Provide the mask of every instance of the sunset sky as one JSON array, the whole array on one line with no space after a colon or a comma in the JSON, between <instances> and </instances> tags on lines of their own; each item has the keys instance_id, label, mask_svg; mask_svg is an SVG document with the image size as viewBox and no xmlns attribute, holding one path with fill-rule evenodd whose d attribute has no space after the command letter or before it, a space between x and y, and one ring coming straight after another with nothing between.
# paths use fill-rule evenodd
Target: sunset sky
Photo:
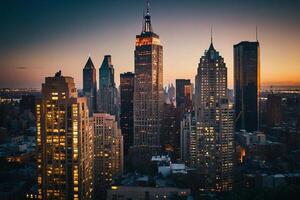
<instances>
[{"instance_id":1,"label":"sunset sky","mask_svg":"<svg viewBox=\"0 0 300 200\"><path fill-rule=\"evenodd\" d=\"M114 65L116 81L119 85L119 74L128 71L134 71L134 48L135 36L141 32L142 26L142 16L145 0L100 0L96 1L58 0L47 1L35 0L1 0L0 7L0 87L29 87L40 88L45 76L53 76L56 71L62 70L63 75L74 76L77 88L82 88L82 68L86 63L89 53L98 71L104 55L110 54ZM300 1L296 0L205 0L151 0L151 9L152 23L155 33L159 34L164 48L164 84L174 83L176 78L189 78L194 82L199 59L210 44L210 30L213 26L213 42L215 47L225 59L228 70L229 87L233 88L233 45L244 40L255 41L255 27L258 26L258 38L261 49L261 79L263 85L300 85Z\"/></svg>"}]
</instances>

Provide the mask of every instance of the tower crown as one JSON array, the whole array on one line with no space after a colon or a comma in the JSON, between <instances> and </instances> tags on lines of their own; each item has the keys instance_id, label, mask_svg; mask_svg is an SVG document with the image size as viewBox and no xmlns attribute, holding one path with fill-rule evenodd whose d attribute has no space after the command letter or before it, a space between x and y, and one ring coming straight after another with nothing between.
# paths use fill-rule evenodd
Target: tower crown
<instances>
[{"instance_id":1,"label":"tower crown","mask_svg":"<svg viewBox=\"0 0 300 200\"><path fill-rule=\"evenodd\" d=\"M143 17L144 19L142 33L152 33L153 31L151 23L150 7L150 4L148 0L147 3L146 12L144 11L143 15L144 15Z\"/></svg>"},{"instance_id":2,"label":"tower crown","mask_svg":"<svg viewBox=\"0 0 300 200\"><path fill-rule=\"evenodd\" d=\"M89 57L84 68L85 69L95 69L94 65L91 59L91 57Z\"/></svg>"}]
</instances>

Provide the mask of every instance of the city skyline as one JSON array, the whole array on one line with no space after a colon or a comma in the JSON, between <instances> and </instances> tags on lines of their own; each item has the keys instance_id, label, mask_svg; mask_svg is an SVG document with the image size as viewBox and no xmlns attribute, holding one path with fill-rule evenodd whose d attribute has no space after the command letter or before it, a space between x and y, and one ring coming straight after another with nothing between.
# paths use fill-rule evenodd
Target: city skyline
<instances>
[{"instance_id":1,"label":"city skyline","mask_svg":"<svg viewBox=\"0 0 300 200\"><path fill-rule=\"evenodd\" d=\"M142 8L145 2L132 0L125 5L121 1L109 2L91 2L82 6L75 2L72 6L65 2L58 4L47 2L39 2L31 1L16 8L13 2L3 4L0 8L2 13L1 21L4 27L1 38L2 44L0 48L1 55L0 68L2 72L0 76L0 87L30 87L39 88L43 78L59 70L74 77L77 89L82 87L81 69L90 54L97 70L99 69L103 56L109 54L113 55L116 74L116 82L119 86L119 78L118 74L129 71L134 71L134 57L133 53L134 45L134 36L141 31ZM169 1L159 2L152 0L151 5L153 14L154 31L159 32L165 49L164 60L164 85L175 82L175 78L190 79L194 83L199 57L210 43L210 28L213 27L213 34L214 42L223 55L228 67L228 87L233 89L233 45L241 41L255 41L255 27L258 26L258 39L261 45L261 77L262 85L300 85L300 74L294 73L297 69L297 53L299 49L299 36L300 28L296 25L300 19L297 10L299 2L291 2L287 5L277 0L262 2L254 1L241 3L236 1L213 1L213 3L192 1ZM209 9L217 2L220 8ZM34 9L35 14L29 13L28 9ZM81 8L84 15L78 14ZM17 12L18 16L11 16ZM245 9L249 12L241 12Z\"/></svg>"},{"instance_id":2,"label":"city skyline","mask_svg":"<svg viewBox=\"0 0 300 200\"><path fill-rule=\"evenodd\" d=\"M296 199L300 196L300 78L298 64L298 53L300 49L299 2L285 3L281 0L212 0L208 1L194 0L122 0L106 1L102 0L78 1L27 0L22 2L8 1L0 4L0 140L0 200L17 199L130 200L179 199L185 200Z\"/></svg>"}]
</instances>

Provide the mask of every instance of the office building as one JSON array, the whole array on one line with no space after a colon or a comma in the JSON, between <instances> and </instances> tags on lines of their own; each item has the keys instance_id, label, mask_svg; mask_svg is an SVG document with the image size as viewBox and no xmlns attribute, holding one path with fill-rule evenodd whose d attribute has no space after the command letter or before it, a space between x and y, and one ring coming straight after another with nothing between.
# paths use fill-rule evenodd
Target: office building
<instances>
[{"instance_id":1,"label":"office building","mask_svg":"<svg viewBox=\"0 0 300 200\"><path fill-rule=\"evenodd\" d=\"M192 99L192 85L190 79L176 79L176 107L184 110L189 109L191 109Z\"/></svg>"},{"instance_id":2,"label":"office building","mask_svg":"<svg viewBox=\"0 0 300 200\"><path fill-rule=\"evenodd\" d=\"M122 174L123 168L123 138L120 130L116 121L115 116L105 113L94 113L92 119L94 134L94 177L95 199L105 199L105 195L106 191L110 186L112 181L113 176L117 175Z\"/></svg>"},{"instance_id":3,"label":"office building","mask_svg":"<svg viewBox=\"0 0 300 200\"><path fill-rule=\"evenodd\" d=\"M85 66L83 69L83 95L87 97L88 101L89 114L92 115L92 113L97 111L97 87L96 74L96 70L92 61L90 57L89 57Z\"/></svg>"},{"instance_id":4,"label":"office building","mask_svg":"<svg viewBox=\"0 0 300 200\"><path fill-rule=\"evenodd\" d=\"M72 77L64 77L58 71L54 77L46 77L45 81L42 85L41 97L37 102L36 106L37 134L37 144L36 148L37 154L37 170L38 192L38 199L92 199L92 167L93 133L88 120L89 114L88 112L87 101L85 97L77 98L77 92L74 81Z\"/></svg>"},{"instance_id":5,"label":"office building","mask_svg":"<svg viewBox=\"0 0 300 200\"><path fill-rule=\"evenodd\" d=\"M195 166L196 161L197 157L196 158L197 153L197 149L196 126L196 122L194 114L194 112L186 112L180 122L180 160L186 164L190 166Z\"/></svg>"},{"instance_id":6,"label":"office building","mask_svg":"<svg viewBox=\"0 0 300 200\"><path fill-rule=\"evenodd\" d=\"M134 97L134 144L132 150L134 156L135 164L147 162L149 161L152 155L160 154L160 143L159 139L163 108L163 49L158 35L154 33L151 24L151 18L149 8L149 3L148 3L144 19L143 28L141 34L136 36L135 51L135 74Z\"/></svg>"},{"instance_id":7,"label":"office building","mask_svg":"<svg viewBox=\"0 0 300 200\"><path fill-rule=\"evenodd\" d=\"M160 142L162 149L162 153L170 156L172 160L173 161L177 161L180 157L180 128L179 117L179 113L177 109L174 104L175 103L167 104L165 102L164 107L163 114L163 118L161 127Z\"/></svg>"},{"instance_id":8,"label":"office building","mask_svg":"<svg viewBox=\"0 0 300 200\"><path fill-rule=\"evenodd\" d=\"M121 128L124 141L124 156L128 156L129 149L133 144L133 107L134 87L134 73L128 72L126 73L120 74L120 100L121 104L120 115L120 126Z\"/></svg>"},{"instance_id":9,"label":"office building","mask_svg":"<svg viewBox=\"0 0 300 200\"><path fill-rule=\"evenodd\" d=\"M233 156L233 121L233 111L232 104L229 104L227 97L227 69L223 57L215 50L212 41L209 48L200 59L196 77L195 104L195 113L197 125L197 134L196 138L197 146L195 167L199 170L199 175L203 177L203 182L200 186L201 189L211 191L224 191L231 190L232 186Z\"/></svg>"},{"instance_id":10,"label":"office building","mask_svg":"<svg viewBox=\"0 0 300 200\"><path fill-rule=\"evenodd\" d=\"M101 66L99 69L99 79L98 106L98 110L99 112L108 113L117 117L118 117L118 107L117 98L118 92L115 84L114 75L114 69L112 63L111 56L109 55L105 55Z\"/></svg>"},{"instance_id":11,"label":"office building","mask_svg":"<svg viewBox=\"0 0 300 200\"><path fill-rule=\"evenodd\" d=\"M237 131L243 129L249 131L255 131L259 129L259 107L260 85L260 51L259 42L251 42L243 41L238 44L234 45L234 80L235 102L235 128Z\"/></svg>"}]
</instances>

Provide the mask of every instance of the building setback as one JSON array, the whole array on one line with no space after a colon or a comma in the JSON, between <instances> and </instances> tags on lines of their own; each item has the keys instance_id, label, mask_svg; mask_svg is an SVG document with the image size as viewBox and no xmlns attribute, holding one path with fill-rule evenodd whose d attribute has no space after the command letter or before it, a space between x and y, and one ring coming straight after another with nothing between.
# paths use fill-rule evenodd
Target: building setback
<instances>
[{"instance_id":1,"label":"building setback","mask_svg":"<svg viewBox=\"0 0 300 200\"><path fill-rule=\"evenodd\" d=\"M37 133L37 163L38 199L92 199L92 153L93 144L92 139L93 133L89 124L88 116L89 116L86 97L82 97L78 98L73 78L62 76L60 71L53 77L46 77L45 83L42 84L42 94L36 105Z\"/></svg>"}]
</instances>

